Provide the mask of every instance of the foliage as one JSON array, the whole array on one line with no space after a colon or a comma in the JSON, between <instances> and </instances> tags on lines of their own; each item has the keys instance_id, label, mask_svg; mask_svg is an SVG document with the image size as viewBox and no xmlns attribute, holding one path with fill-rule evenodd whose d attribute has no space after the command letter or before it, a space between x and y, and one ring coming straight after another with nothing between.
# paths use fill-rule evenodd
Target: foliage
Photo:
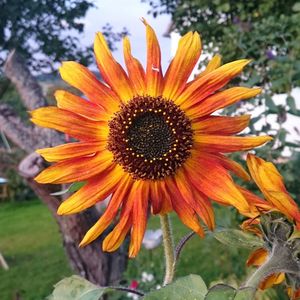
<instances>
[{"instance_id":1,"label":"foliage","mask_svg":"<svg viewBox=\"0 0 300 300\"><path fill-rule=\"evenodd\" d=\"M144 297L145 300L175 299L174 300L188 299L204 300L205 296L207 292L207 288L206 285L201 277L197 275L190 275L188 276L179 278L171 284L159 290L151 292Z\"/></svg>"},{"instance_id":2,"label":"foliage","mask_svg":"<svg viewBox=\"0 0 300 300\"><path fill-rule=\"evenodd\" d=\"M82 47L79 41L84 29L84 23L82 19L86 14L89 8L95 7L91 0L26 0L22 1L16 0L0 0L0 68L6 59L8 53L13 49L17 49L25 58L29 66L37 72L55 70L55 62L59 62L65 60L74 60L87 65L91 62L92 56L91 47ZM112 46L115 40L119 40L121 35L126 32L125 28L121 33L113 33L111 26L105 25L103 30L108 40L109 45Z\"/></svg>"},{"instance_id":3,"label":"foliage","mask_svg":"<svg viewBox=\"0 0 300 300\"><path fill-rule=\"evenodd\" d=\"M262 126L262 131L271 134L275 137L272 147L274 158L281 154L285 146L293 148L300 148L299 144L293 144L286 141L287 132L282 126L286 121L288 113L300 117L300 110L296 108L295 100L291 94L292 89L300 85L300 29L299 25L300 11L300 0L241 1L217 0L145 0L152 6L151 13L155 16L161 14L168 13L172 15L173 28L183 34L191 30L200 31L203 41L204 52L212 54L218 52L223 56L223 61L227 62L242 58L249 58L253 59L252 63L246 68L243 79L249 86L258 85L264 88L262 95L254 101L251 109L260 104L263 108L263 112L251 121L251 131L256 134L254 124L261 120ZM280 106L273 102L272 95L280 93L286 94L285 103ZM274 123L265 117L270 115L275 115L279 126L273 127ZM240 105L236 105L226 111L232 115Z\"/></svg>"},{"instance_id":4,"label":"foliage","mask_svg":"<svg viewBox=\"0 0 300 300\"><path fill-rule=\"evenodd\" d=\"M103 293L107 291L107 288L99 287L79 276L73 275L73 276L66 278L55 284L54 290L52 294L46 299L50 300L98 300L103 294Z\"/></svg>"},{"instance_id":5,"label":"foliage","mask_svg":"<svg viewBox=\"0 0 300 300\"><path fill-rule=\"evenodd\" d=\"M240 230L234 229L222 229L214 232L212 234L217 240L226 245L235 247L239 247L248 249L262 247L263 243L259 238L248 233Z\"/></svg>"},{"instance_id":6,"label":"foliage","mask_svg":"<svg viewBox=\"0 0 300 300\"><path fill-rule=\"evenodd\" d=\"M2 59L0 62L2 65L9 50L16 48L27 59L28 63L36 69L45 68L49 67L52 63L65 59L75 59L88 60L86 53L87 49L79 47L79 38L70 36L72 31L79 34L83 32L84 24L80 19L85 16L88 9L94 5L90 1L82 0L45 0L41 1L31 0L22 1L14 0L2 0L0 6L0 51Z\"/></svg>"}]
</instances>

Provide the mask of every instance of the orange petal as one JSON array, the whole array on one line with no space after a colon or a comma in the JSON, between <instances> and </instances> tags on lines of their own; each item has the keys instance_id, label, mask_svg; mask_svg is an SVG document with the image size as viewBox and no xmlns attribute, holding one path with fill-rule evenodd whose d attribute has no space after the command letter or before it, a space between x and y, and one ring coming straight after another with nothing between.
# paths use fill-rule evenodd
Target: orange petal
<instances>
[{"instance_id":1,"label":"orange petal","mask_svg":"<svg viewBox=\"0 0 300 300\"><path fill-rule=\"evenodd\" d=\"M274 274L268 277L261 283L259 287L263 290L272 287L274 285L279 284L283 282L285 278L285 274L283 273L277 273L279 274Z\"/></svg>"},{"instance_id":2,"label":"orange petal","mask_svg":"<svg viewBox=\"0 0 300 300\"><path fill-rule=\"evenodd\" d=\"M206 118L202 120L198 120L192 121L192 129L198 134L204 133L205 134L227 135L231 135L236 134L243 130L248 126L250 119L250 115L244 115L242 116L231 117L223 116L211 116Z\"/></svg>"},{"instance_id":3,"label":"orange petal","mask_svg":"<svg viewBox=\"0 0 300 300\"><path fill-rule=\"evenodd\" d=\"M75 142L73 143L65 144L54 147L41 149L35 151L42 156L46 161L53 162L70 159L73 158L77 158L85 156L89 156L94 154L97 152L105 150L106 142Z\"/></svg>"},{"instance_id":4,"label":"orange petal","mask_svg":"<svg viewBox=\"0 0 300 300\"><path fill-rule=\"evenodd\" d=\"M215 226L213 209L211 203L206 196L195 190L193 188L188 181L188 178L184 171L184 169L180 169L176 174L175 179L178 190L187 203L191 206L204 222L212 231Z\"/></svg>"},{"instance_id":5,"label":"orange petal","mask_svg":"<svg viewBox=\"0 0 300 300\"><path fill-rule=\"evenodd\" d=\"M135 196L136 197L133 205L132 222L131 240L129 248L129 257L135 257L138 253L140 249L146 228L147 223L147 219L149 191L149 183L145 181L142 181L136 191Z\"/></svg>"},{"instance_id":6,"label":"orange petal","mask_svg":"<svg viewBox=\"0 0 300 300\"><path fill-rule=\"evenodd\" d=\"M108 113L112 113L118 110L119 104L119 100L115 93L110 89L99 81L95 75L85 67L75 62L70 61L68 62L63 62L63 63L59 70L61 75L62 79L81 91L83 93L89 98L89 100L99 105L105 109Z\"/></svg>"},{"instance_id":7,"label":"orange petal","mask_svg":"<svg viewBox=\"0 0 300 300\"><path fill-rule=\"evenodd\" d=\"M248 181L250 180L250 176L240 164L225 156L221 154L217 154L214 156L217 156L220 160L220 162L223 166L226 169L233 172L235 174L241 178L246 181Z\"/></svg>"},{"instance_id":8,"label":"orange petal","mask_svg":"<svg viewBox=\"0 0 300 300\"><path fill-rule=\"evenodd\" d=\"M214 94L206 98L198 98L198 100L202 102L199 103L195 102L193 107L191 107L190 102L182 105L181 108L186 111L190 118L197 118L202 117L208 115L217 110L226 107L235 103L241 100L247 99L255 96L261 92L260 88L234 87Z\"/></svg>"},{"instance_id":9,"label":"orange petal","mask_svg":"<svg viewBox=\"0 0 300 300\"><path fill-rule=\"evenodd\" d=\"M96 121L106 121L112 116L108 114L99 106L87 100L73 94L67 91L61 90L57 90L55 93L55 97L57 101L57 106L62 109L70 111L89 119Z\"/></svg>"},{"instance_id":10,"label":"orange petal","mask_svg":"<svg viewBox=\"0 0 300 300\"><path fill-rule=\"evenodd\" d=\"M135 202L136 198L137 190L139 195L142 184L141 181L134 181L128 195L127 199L123 203L120 219L119 223L115 227L111 233L104 239L102 247L104 251L112 252L119 248L126 236L129 230L132 226L132 222L133 206Z\"/></svg>"},{"instance_id":11,"label":"orange petal","mask_svg":"<svg viewBox=\"0 0 300 300\"><path fill-rule=\"evenodd\" d=\"M218 55L213 56L211 60L208 63L205 69L205 70L200 73L191 81L187 83L187 86L189 86L194 83L194 81L198 80L199 78L204 76L213 71L221 66L221 56L217 54Z\"/></svg>"},{"instance_id":12,"label":"orange petal","mask_svg":"<svg viewBox=\"0 0 300 300\"><path fill-rule=\"evenodd\" d=\"M222 204L235 206L240 212L248 211L249 206L246 200L240 192L236 187L232 179L228 173L222 165L216 160L202 154L202 157L193 157L187 160L185 164L189 178L193 185L195 189L204 194L210 198Z\"/></svg>"},{"instance_id":13,"label":"orange petal","mask_svg":"<svg viewBox=\"0 0 300 300\"><path fill-rule=\"evenodd\" d=\"M127 234L131 227L132 223L132 218L130 213L129 215L125 215L121 217L119 222L114 228L111 233L108 234L104 240L102 246L103 251L109 252L113 252L117 250L120 247L124 240Z\"/></svg>"},{"instance_id":14,"label":"orange petal","mask_svg":"<svg viewBox=\"0 0 300 300\"><path fill-rule=\"evenodd\" d=\"M107 82L119 97L122 100L126 102L134 97L134 93L130 83L130 81L121 65L114 59L108 46L102 33L97 33L94 44L94 50L98 67L104 80Z\"/></svg>"},{"instance_id":15,"label":"orange petal","mask_svg":"<svg viewBox=\"0 0 300 300\"><path fill-rule=\"evenodd\" d=\"M161 201L160 211L158 213L162 215L163 215L172 211L173 210L171 198L170 194L167 189L167 185L166 185L165 181L159 181L158 184L160 192L161 197L160 201Z\"/></svg>"},{"instance_id":16,"label":"orange petal","mask_svg":"<svg viewBox=\"0 0 300 300\"><path fill-rule=\"evenodd\" d=\"M300 289L296 290L294 290L290 287L288 287L287 290L287 292L291 300L299 300L300 298Z\"/></svg>"},{"instance_id":17,"label":"orange petal","mask_svg":"<svg viewBox=\"0 0 300 300\"><path fill-rule=\"evenodd\" d=\"M239 74L242 70L251 60L242 59L242 60L235 61L224 65L209 73L202 77L200 77L191 83L176 100L176 104L182 106L183 109L190 107L194 104L197 103L224 86L233 78Z\"/></svg>"},{"instance_id":18,"label":"orange petal","mask_svg":"<svg viewBox=\"0 0 300 300\"><path fill-rule=\"evenodd\" d=\"M185 199L182 195L180 191L177 187L175 183L172 178L169 178L166 184L169 192L171 196L172 205L175 211L183 223L197 233L200 237L204 237L204 233L203 229L200 224L194 210L191 206Z\"/></svg>"},{"instance_id":19,"label":"orange petal","mask_svg":"<svg viewBox=\"0 0 300 300\"><path fill-rule=\"evenodd\" d=\"M189 32L180 39L179 42L177 51L168 68L165 75L165 82L163 91L163 95L166 99L170 99L175 100L185 87L186 83L200 56L201 52L201 42L199 34L196 31L195 33Z\"/></svg>"},{"instance_id":20,"label":"orange petal","mask_svg":"<svg viewBox=\"0 0 300 300\"><path fill-rule=\"evenodd\" d=\"M269 203L277 208L277 209L290 218L295 219L298 227L300 226L300 214L298 206L288 193L284 185L283 179L279 172L273 164L253 155L249 154L247 158L247 164L252 177L260 189L263 193L266 199Z\"/></svg>"},{"instance_id":21,"label":"orange petal","mask_svg":"<svg viewBox=\"0 0 300 300\"><path fill-rule=\"evenodd\" d=\"M150 197L152 212L154 215L159 213L161 210L163 198L162 199L162 194L160 188L159 182L157 181L151 181L150 186Z\"/></svg>"},{"instance_id":22,"label":"orange petal","mask_svg":"<svg viewBox=\"0 0 300 300\"><path fill-rule=\"evenodd\" d=\"M263 264L267 259L268 257L268 251L263 248L259 248L252 252L249 257L246 264L248 265L246 266L259 266Z\"/></svg>"},{"instance_id":23,"label":"orange petal","mask_svg":"<svg viewBox=\"0 0 300 300\"><path fill-rule=\"evenodd\" d=\"M110 224L116 216L120 207L122 203L126 198L132 185L132 178L128 175L126 175L121 178L115 191L105 211L100 218L94 225L86 234L80 244L80 246L84 246L90 243L100 236L103 232ZM107 189L105 184L100 188L103 190Z\"/></svg>"},{"instance_id":24,"label":"orange petal","mask_svg":"<svg viewBox=\"0 0 300 300\"><path fill-rule=\"evenodd\" d=\"M71 136L78 139L88 141L106 141L108 134L108 129L107 122L98 122L90 120L69 111L65 110L55 107L50 106L46 107L39 108L31 112L31 121L37 125L44 127L54 129L66 133Z\"/></svg>"},{"instance_id":25,"label":"orange petal","mask_svg":"<svg viewBox=\"0 0 300 300\"><path fill-rule=\"evenodd\" d=\"M145 19L141 19L146 27L147 54L146 80L147 94L153 97L159 96L162 94L163 82L163 78L161 66L161 53L159 44L155 33L151 26L147 23Z\"/></svg>"},{"instance_id":26,"label":"orange petal","mask_svg":"<svg viewBox=\"0 0 300 300\"><path fill-rule=\"evenodd\" d=\"M123 38L123 46L124 58L125 62L128 72L129 78L134 89L136 95L144 95L146 91L145 74L145 72L141 64L137 59L132 56L130 42L128 37Z\"/></svg>"},{"instance_id":27,"label":"orange petal","mask_svg":"<svg viewBox=\"0 0 300 300\"><path fill-rule=\"evenodd\" d=\"M63 202L58 209L57 213L60 215L65 215L70 214L77 213L96 204L98 202L105 200L117 187L120 181L124 176L124 171L123 173L122 168L115 164L112 168L107 169L100 174L92 178L80 189Z\"/></svg>"},{"instance_id":28,"label":"orange petal","mask_svg":"<svg viewBox=\"0 0 300 300\"><path fill-rule=\"evenodd\" d=\"M254 218L248 219L242 222L242 224L240 226L241 229L245 231L251 232L251 233L255 234L260 237L262 236L262 233L259 226L260 225L260 221L259 218L255 217Z\"/></svg>"},{"instance_id":29,"label":"orange petal","mask_svg":"<svg viewBox=\"0 0 300 300\"><path fill-rule=\"evenodd\" d=\"M237 187L241 192L244 196L248 202L250 207L249 212L245 215L252 218L259 216L261 213L265 213L274 210L274 207L271 205L266 201L262 199L253 193L237 185Z\"/></svg>"},{"instance_id":30,"label":"orange petal","mask_svg":"<svg viewBox=\"0 0 300 300\"><path fill-rule=\"evenodd\" d=\"M49 167L40 173L35 179L38 183L67 183L83 181L96 175L104 171L112 165L113 161L113 156L111 152L104 150L106 151L99 152L92 156L80 158L75 158L59 162Z\"/></svg>"},{"instance_id":31,"label":"orange petal","mask_svg":"<svg viewBox=\"0 0 300 300\"><path fill-rule=\"evenodd\" d=\"M213 71L221 66L221 62L222 58L220 55L216 54L216 55L212 57L212 58L207 65L206 69L197 76L196 79L204 76Z\"/></svg>"},{"instance_id":32,"label":"orange petal","mask_svg":"<svg viewBox=\"0 0 300 300\"><path fill-rule=\"evenodd\" d=\"M195 146L201 151L216 152L229 153L227 152L243 151L252 149L265 143L268 141L272 140L272 138L268 136L247 137L237 136L230 136L208 135L195 135L194 140Z\"/></svg>"}]
</instances>

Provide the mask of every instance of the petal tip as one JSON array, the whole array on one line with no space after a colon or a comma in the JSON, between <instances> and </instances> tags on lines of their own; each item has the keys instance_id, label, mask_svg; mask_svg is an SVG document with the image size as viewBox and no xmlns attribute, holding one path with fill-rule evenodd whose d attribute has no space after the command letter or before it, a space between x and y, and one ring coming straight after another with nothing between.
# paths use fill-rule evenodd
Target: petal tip
<instances>
[{"instance_id":1,"label":"petal tip","mask_svg":"<svg viewBox=\"0 0 300 300\"><path fill-rule=\"evenodd\" d=\"M62 203L57 210L57 214L61 216L64 215L66 215L68 213L66 209L63 204L64 203Z\"/></svg>"}]
</instances>

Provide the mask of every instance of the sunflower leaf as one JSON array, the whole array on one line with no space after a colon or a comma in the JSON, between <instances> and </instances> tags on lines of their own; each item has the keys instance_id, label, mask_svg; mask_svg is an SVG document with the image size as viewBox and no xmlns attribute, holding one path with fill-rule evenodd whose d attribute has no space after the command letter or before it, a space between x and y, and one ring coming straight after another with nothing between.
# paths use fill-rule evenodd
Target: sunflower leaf
<instances>
[{"instance_id":1,"label":"sunflower leaf","mask_svg":"<svg viewBox=\"0 0 300 300\"><path fill-rule=\"evenodd\" d=\"M257 237L249 233L240 230L234 229L222 229L211 234L218 240L218 241L226 245L232 246L234 247L247 248L247 249L251 248L255 248L262 247L263 245L263 241Z\"/></svg>"},{"instance_id":2,"label":"sunflower leaf","mask_svg":"<svg viewBox=\"0 0 300 300\"><path fill-rule=\"evenodd\" d=\"M108 288L104 287L100 287L95 285L83 278L74 274L73 276L64 279L57 283L54 287L54 292L46 299L53 300L98 300L103 294L109 290Z\"/></svg>"},{"instance_id":3,"label":"sunflower leaf","mask_svg":"<svg viewBox=\"0 0 300 300\"><path fill-rule=\"evenodd\" d=\"M256 290L254 288L250 287L241 288L237 290L235 288L228 285L222 284L218 284L210 288L204 300L250 300L254 298Z\"/></svg>"},{"instance_id":4,"label":"sunflower leaf","mask_svg":"<svg viewBox=\"0 0 300 300\"><path fill-rule=\"evenodd\" d=\"M228 285L222 284L218 284L210 288L206 296L205 295L205 300L234 300L236 293L236 289Z\"/></svg>"},{"instance_id":5,"label":"sunflower leaf","mask_svg":"<svg viewBox=\"0 0 300 300\"><path fill-rule=\"evenodd\" d=\"M73 183L67 188L63 190L56 192L50 194L50 195L55 196L61 196L67 193L71 193L75 192L85 185L85 182L77 182Z\"/></svg>"},{"instance_id":6,"label":"sunflower leaf","mask_svg":"<svg viewBox=\"0 0 300 300\"><path fill-rule=\"evenodd\" d=\"M146 295L143 299L146 300L176 300L187 299L200 300L204 300L207 292L207 288L204 282L200 276L192 274L188 276L180 278L165 287L164 287L159 290L153 291Z\"/></svg>"}]
</instances>

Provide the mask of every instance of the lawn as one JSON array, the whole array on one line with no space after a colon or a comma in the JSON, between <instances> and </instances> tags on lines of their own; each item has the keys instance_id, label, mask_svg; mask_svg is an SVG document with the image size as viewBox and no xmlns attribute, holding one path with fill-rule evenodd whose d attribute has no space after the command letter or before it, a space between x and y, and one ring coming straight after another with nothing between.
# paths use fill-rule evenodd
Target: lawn
<instances>
[{"instance_id":1,"label":"lawn","mask_svg":"<svg viewBox=\"0 0 300 300\"><path fill-rule=\"evenodd\" d=\"M0 250L5 257L10 267L9 271L0 270L0 300L13 300L19 292L23 300L41 300L51 293L53 285L62 278L71 274L61 243L58 227L45 206L39 200L19 203L8 203L0 205ZM195 236L189 242L183 252L179 262L176 275L183 276L192 273L201 275L208 284L222 279L232 284L243 282L245 273L245 264L249 251L244 249L234 248L228 248L210 237L201 240ZM156 283L160 283L163 276L163 265L162 260L163 254L162 247L150 251L143 249L136 259L129 261L128 268L124 276L124 283L128 284L132 279L141 282L141 274L144 272L155 275L151 282L141 283L140 288L147 290ZM235 214L227 209L217 209L216 214L221 226L233 226L236 218ZM188 231L178 220L176 216L172 214L173 229L176 242ZM159 228L159 217L151 217L148 228ZM276 299L285 300L285 296L281 296L264 299Z\"/></svg>"},{"instance_id":2,"label":"lawn","mask_svg":"<svg viewBox=\"0 0 300 300\"><path fill-rule=\"evenodd\" d=\"M54 284L62 278L71 274L64 252L58 231L58 227L46 207L39 201L30 201L19 203L9 203L0 205L0 249L10 267L9 271L5 271L0 268L0 300L9 300L16 299L16 295L20 294L23 300L37 300L44 299L50 292Z\"/></svg>"}]
</instances>

